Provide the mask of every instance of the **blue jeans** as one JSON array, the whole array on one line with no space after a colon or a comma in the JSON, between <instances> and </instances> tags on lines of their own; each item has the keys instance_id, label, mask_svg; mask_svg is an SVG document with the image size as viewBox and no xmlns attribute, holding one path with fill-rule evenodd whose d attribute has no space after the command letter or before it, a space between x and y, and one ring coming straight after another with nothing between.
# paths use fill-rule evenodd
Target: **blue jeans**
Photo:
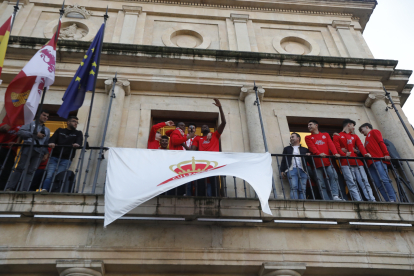
<instances>
[{"instance_id":1,"label":"blue jeans","mask_svg":"<svg viewBox=\"0 0 414 276\"><path fill-rule=\"evenodd\" d=\"M325 169L325 170L329 178L329 183L330 189L333 197L338 196L338 191L339 187L338 182L338 177L336 171L332 166L333 165L325 166ZM319 184L322 191L324 200L328 200L332 199L328 193L326 187L324 179L324 167L316 168L316 172Z\"/></svg>"},{"instance_id":2,"label":"blue jeans","mask_svg":"<svg viewBox=\"0 0 414 276\"><path fill-rule=\"evenodd\" d=\"M49 161L46 176L46 178L43 183L42 189L45 189L49 191L53 176L57 166L58 166L58 169L55 176L61 172L66 170L70 165L71 161L67 159L60 159L59 166L58 163L59 158L55 157L51 157Z\"/></svg>"},{"instance_id":3,"label":"blue jeans","mask_svg":"<svg viewBox=\"0 0 414 276\"><path fill-rule=\"evenodd\" d=\"M373 179L375 184L381 193L383 197L386 201L394 201L396 200L396 196L390 180L388 174L387 168L385 164L380 161L379 161L372 163L369 169L370 173Z\"/></svg>"},{"instance_id":4,"label":"blue jeans","mask_svg":"<svg viewBox=\"0 0 414 276\"><path fill-rule=\"evenodd\" d=\"M303 169L294 168L286 173L289 180L290 188L291 189L290 194L290 198L293 199L306 199L306 185L308 177L308 176L304 171Z\"/></svg>"},{"instance_id":5,"label":"blue jeans","mask_svg":"<svg viewBox=\"0 0 414 276\"><path fill-rule=\"evenodd\" d=\"M355 184L354 178L354 176L356 181L357 181L353 167L347 166L342 166L343 177L344 177L350 194L352 199L355 201L362 201L361 196L356 183Z\"/></svg>"}]
</instances>

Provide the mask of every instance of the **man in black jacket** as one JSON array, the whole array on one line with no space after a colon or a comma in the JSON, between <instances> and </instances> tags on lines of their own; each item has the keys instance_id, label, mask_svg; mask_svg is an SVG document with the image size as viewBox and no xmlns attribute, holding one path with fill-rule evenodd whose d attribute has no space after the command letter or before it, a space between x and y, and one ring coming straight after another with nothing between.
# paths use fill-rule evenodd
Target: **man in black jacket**
<instances>
[{"instance_id":1,"label":"man in black jacket","mask_svg":"<svg viewBox=\"0 0 414 276\"><path fill-rule=\"evenodd\" d=\"M81 147L83 140L83 135L81 131L76 130L78 123L78 118L74 116L69 116L67 122L67 128L64 129L62 128L57 129L53 136L49 140L49 147L54 149L48 164L46 178L42 186L42 192L48 192L50 188L54 173L56 173L55 176L61 172L66 170L70 165L75 155L75 149ZM58 147L60 146L72 146L70 147ZM59 146L56 148L54 147Z\"/></svg>"},{"instance_id":2,"label":"man in black jacket","mask_svg":"<svg viewBox=\"0 0 414 276\"><path fill-rule=\"evenodd\" d=\"M284 178L288 177L291 190L290 195L291 199L306 199L306 185L308 176L304 169L307 165L304 157L284 156L282 160L280 169ZM305 155L310 155L309 150L305 148L300 145L301 138L298 133L292 133L290 137L290 146L285 147L282 154Z\"/></svg>"}]
</instances>

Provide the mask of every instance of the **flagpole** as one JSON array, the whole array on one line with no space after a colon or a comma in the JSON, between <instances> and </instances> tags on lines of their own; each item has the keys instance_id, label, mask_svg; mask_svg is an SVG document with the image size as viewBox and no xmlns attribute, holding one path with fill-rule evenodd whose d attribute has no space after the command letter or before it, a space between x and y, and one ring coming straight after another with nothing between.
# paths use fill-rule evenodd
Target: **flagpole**
<instances>
[{"instance_id":1,"label":"flagpole","mask_svg":"<svg viewBox=\"0 0 414 276\"><path fill-rule=\"evenodd\" d=\"M97 182L99 174L100 169L100 165L102 161L103 157L103 149L105 141L108 126L110 115L112 103L113 99L116 98L114 90L115 90L115 86L117 82L117 73L116 73L114 78L113 79L113 83L111 91L110 100L107 115L104 129L103 136L101 143L98 161L96 170L93 183L92 192L94 195L95 191Z\"/></svg>"},{"instance_id":2,"label":"flagpole","mask_svg":"<svg viewBox=\"0 0 414 276\"><path fill-rule=\"evenodd\" d=\"M104 26L102 36L102 41L100 45L98 56L96 69L92 94L91 100L88 117L87 124L84 137L85 137L84 142L82 149L82 151L79 160L80 158L80 169L77 183L76 194L80 188L80 184L82 175L82 171L84 160L85 151L86 151L87 140L89 136L89 130L93 105L95 93L97 79L100 65L101 53L102 52L104 36L105 32L106 22L109 17L108 14L108 5L104 17ZM86 183L86 178L85 181Z\"/></svg>"},{"instance_id":3,"label":"flagpole","mask_svg":"<svg viewBox=\"0 0 414 276\"><path fill-rule=\"evenodd\" d=\"M33 136L30 144L30 148L28 158L26 161L25 167L23 173L23 177L21 180L21 184L22 184L21 188L24 188L23 187L28 169L33 150L35 137L37 134L37 130L39 122L40 113L42 110L43 105L45 96L47 89L47 87L44 87L40 103L37 110L35 117L35 126L33 132ZM58 23L58 27L59 27L59 23L64 13L64 6L65 0L64 0L62 6L62 8L58 11L60 11L60 15ZM57 31L55 34L55 42L57 45ZM30 185L28 185L27 190L27 192L30 188ZM19 186L19 182L18 184L17 188Z\"/></svg>"},{"instance_id":4,"label":"flagpole","mask_svg":"<svg viewBox=\"0 0 414 276\"><path fill-rule=\"evenodd\" d=\"M254 81L254 89L256 97L256 102L255 100L254 105L257 105L259 116L262 133L264 143L265 151L268 152L269 152L265 132L262 115L260 106L260 102L258 94L258 88ZM276 198L276 194L275 183L273 175L273 172L272 175L272 182L273 188L274 198Z\"/></svg>"},{"instance_id":5,"label":"flagpole","mask_svg":"<svg viewBox=\"0 0 414 276\"><path fill-rule=\"evenodd\" d=\"M12 19L10 30L10 36L12 31L12 30L16 16L19 9L19 0L17 0L15 7L14 5L14 10L13 14Z\"/></svg>"}]
</instances>

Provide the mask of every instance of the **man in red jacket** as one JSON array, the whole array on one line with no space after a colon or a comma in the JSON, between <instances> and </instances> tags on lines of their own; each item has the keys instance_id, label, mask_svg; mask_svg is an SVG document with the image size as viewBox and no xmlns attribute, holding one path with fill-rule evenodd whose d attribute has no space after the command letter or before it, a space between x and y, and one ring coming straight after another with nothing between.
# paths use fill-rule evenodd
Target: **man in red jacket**
<instances>
[{"instance_id":1,"label":"man in red jacket","mask_svg":"<svg viewBox=\"0 0 414 276\"><path fill-rule=\"evenodd\" d=\"M195 132L191 132L186 135L185 132L186 127L184 122L179 122L176 129L172 132L170 136L169 147L170 150L185 150L183 146L183 142L184 143L189 139L193 138L195 136Z\"/></svg>"},{"instance_id":2,"label":"man in red jacket","mask_svg":"<svg viewBox=\"0 0 414 276\"><path fill-rule=\"evenodd\" d=\"M351 157L358 157L354 150L356 148L366 157L371 157L371 155L367 153L359 137L354 133L356 122L349 119L343 120L343 131L336 135L334 133L333 141L338 152L341 156L350 158L345 159L341 159L342 172L353 200L357 201L361 201L362 199L356 183L357 181L367 200L376 202L374 197L365 172L363 161Z\"/></svg>"},{"instance_id":3,"label":"man in red jacket","mask_svg":"<svg viewBox=\"0 0 414 276\"><path fill-rule=\"evenodd\" d=\"M211 133L208 125L203 125L201 129L203 136L197 136L194 140L192 146L192 150L205 151L209 151L218 152L220 151L219 146L219 139L224 130L226 124L226 120L221 104L219 100L215 98L213 104L219 108L220 115L221 119L221 123L215 132ZM199 185L200 189L198 195L207 196L212 196L212 190L216 190L217 180L216 182L216 177L211 177L204 179L200 179L198 182L202 185Z\"/></svg>"},{"instance_id":4,"label":"man in red jacket","mask_svg":"<svg viewBox=\"0 0 414 276\"><path fill-rule=\"evenodd\" d=\"M368 153L374 158L384 158L386 161L374 160L374 162L368 159L367 164L369 168L369 171L377 187L386 201L395 202L396 198L395 192L392 186L391 181L389 178L386 164L390 163L386 160L391 160L390 155L384 142L382 136L381 132L379 130L373 129L372 125L368 123L365 123L359 127L359 131L366 137L365 144L365 148Z\"/></svg>"},{"instance_id":5,"label":"man in red jacket","mask_svg":"<svg viewBox=\"0 0 414 276\"><path fill-rule=\"evenodd\" d=\"M313 155L317 155L325 157L331 153L337 157L340 157L328 133L323 133L319 132L318 128L319 124L316 120L310 120L308 124L308 129L312 134L305 137L305 140L309 150ZM330 161L329 158L313 158L316 168L316 172L319 184L319 185L322 190L323 195L321 195L324 199L328 200L331 198L326 191L326 187L323 174L327 174L327 178L329 178L328 184L329 184L333 200L342 200L339 196L338 192L339 190L338 178L337 174Z\"/></svg>"},{"instance_id":6,"label":"man in red jacket","mask_svg":"<svg viewBox=\"0 0 414 276\"><path fill-rule=\"evenodd\" d=\"M174 126L174 122L172 121L168 121L166 122L162 122L153 126L152 127L149 135L147 149L159 149L160 147L161 134L158 130L163 127L166 126Z\"/></svg>"}]
</instances>

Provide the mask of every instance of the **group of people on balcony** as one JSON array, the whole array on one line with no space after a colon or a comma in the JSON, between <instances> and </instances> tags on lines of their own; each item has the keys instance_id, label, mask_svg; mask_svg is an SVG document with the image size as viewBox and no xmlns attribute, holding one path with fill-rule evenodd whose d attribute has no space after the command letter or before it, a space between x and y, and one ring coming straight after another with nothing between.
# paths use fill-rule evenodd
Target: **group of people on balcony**
<instances>
[{"instance_id":1,"label":"group of people on balcony","mask_svg":"<svg viewBox=\"0 0 414 276\"><path fill-rule=\"evenodd\" d=\"M8 191L28 191L39 188L41 192L47 192L50 190L52 183L57 176L68 169L75 155L75 149L80 147L83 142L83 135L81 131L76 130L78 123L78 118L75 116L69 116L67 120L67 128L58 128L50 138L50 129L44 125L49 118L49 112L45 110L41 112L38 120L25 125L12 127L4 123L0 124L0 143L8 145L1 146L0 155L1 172L0 177L0 189ZM16 156L18 156L18 163L13 171ZM47 163L47 169L43 177L43 173ZM22 147L16 146L23 141ZM21 152L18 154L19 148ZM40 182L44 179L43 183Z\"/></svg>"},{"instance_id":2,"label":"group of people on balcony","mask_svg":"<svg viewBox=\"0 0 414 276\"><path fill-rule=\"evenodd\" d=\"M343 129L341 133L334 133L332 140L329 134L319 131L319 123L315 120L309 121L308 128L311 134L305 137L307 148L301 146L301 136L297 133L292 133L290 137L290 146L284 148L282 161L280 167L281 175L290 181L290 199L306 199L306 188L308 183L315 183L322 199L342 200L337 172L341 173L347 185L351 199L357 201L365 199L369 201L376 201L368 179L367 172L378 190L386 201L396 202L396 195L388 174L387 166L391 157L380 131L373 129L371 124L367 123L360 126L359 131L366 137L364 145L355 133L356 122L346 118L343 123ZM22 126L11 127L5 124L0 124L0 143L4 145L0 149L0 189L8 191L28 191L40 187L40 191L45 192L49 191L57 175L68 170L75 155L75 149L81 147L83 142L83 135L81 131L76 130L78 123L78 117L70 116L67 121L67 128L58 128L50 138L50 130L44 125L49 117L49 111L42 111L37 123L33 122ZM188 124L187 135L185 122L177 123L176 128L168 131L162 136L159 130L163 127L175 125L173 121L167 121L154 125L151 129L148 141L148 149L208 151L219 152L219 139L226 125L226 119L219 99L214 99L216 105L219 109L222 121L215 132L211 132L208 125L201 125L202 136L195 135L196 125L192 123ZM210 196L217 195L218 183L214 176L189 183L166 193L170 195L187 195ZM327 158L327 156L344 157L338 160ZM20 154L17 145L24 141ZM42 171L46 165L48 164L44 176ZM19 155L17 167L14 162ZM369 159L360 159L356 157L366 157ZM40 176L36 175L36 171L41 172ZM376 160L371 158L381 158L384 160Z\"/></svg>"},{"instance_id":3,"label":"group of people on balcony","mask_svg":"<svg viewBox=\"0 0 414 276\"><path fill-rule=\"evenodd\" d=\"M220 152L219 139L225 128L226 124L226 119L220 102L218 99L214 99L215 103L212 103L219 108L221 119L221 123L215 132L211 133L209 126L205 124L201 126L201 130L202 136L196 135L196 123L190 123L188 125L187 134L185 134L186 128L186 124L183 122L178 122L176 128L168 131L162 136L159 130L166 126L173 126L175 125L173 121L162 122L151 127L147 149L176 150L209 151L214 152ZM213 196L217 194L218 188L217 177L210 177L185 184L173 190L168 191L166 195L183 195L190 196L194 195L201 196Z\"/></svg>"},{"instance_id":4,"label":"group of people on balcony","mask_svg":"<svg viewBox=\"0 0 414 276\"><path fill-rule=\"evenodd\" d=\"M311 183L312 178L318 187L321 199L341 200L337 168L342 175L347 185L351 199L359 202L364 198L369 201L376 201L366 173L364 164L368 168L368 172L385 201L396 202L396 195L388 174L387 166L391 157L380 131L373 128L368 122L360 126L359 131L366 137L364 145L355 133L356 122L347 118L343 123L343 129L341 133L334 133L332 140L329 134L319 131L319 123L315 120L310 120L307 127L312 134L305 137L307 148L300 146L301 136L297 133L292 133L290 139L290 146L284 148L283 153L291 156L284 156L281 163L280 170L283 177L288 178L290 186L290 199L306 199L306 191L307 183ZM337 157L347 157L339 159L338 163L330 158L325 157L330 155ZM359 190L357 184L362 189L363 197ZM357 157L368 157L366 161ZM381 158L384 160L376 160L371 158ZM293 155L309 155L297 157Z\"/></svg>"}]
</instances>

